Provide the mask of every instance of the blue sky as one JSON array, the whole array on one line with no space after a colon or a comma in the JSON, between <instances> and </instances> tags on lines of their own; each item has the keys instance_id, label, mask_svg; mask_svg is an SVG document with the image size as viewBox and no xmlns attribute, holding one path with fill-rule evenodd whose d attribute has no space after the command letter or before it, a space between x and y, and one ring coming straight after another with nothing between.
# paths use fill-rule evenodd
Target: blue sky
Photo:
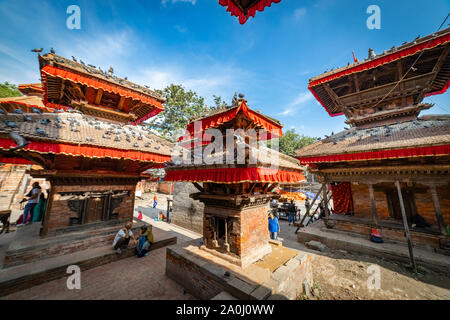
<instances>
[{"instance_id":1,"label":"blue sky","mask_svg":"<svg viewBox=\"0 0 450 320\"><path fill-rule=\"evenodd\" d=\"M217 94L229 102L236 91L244 93L251 107L280 120L286 129L295 128L298 133L313 136L321 136L342 130L345 118L343 116L331 118L307 91L308 79L329 69L343 66L352 60L352 49L360 60L366 58L369 46L379 53L393 46L435 32L450 9L450 0L381 0L282 0L242 25L214 0L66 1L8 1L0 0L0 82L25 83L40 81L36 56L29 49L43 47L46 53L52 46L58 54L68 57L74 56L105 70L113 66L117 75L154 88L162 88L171 83L181 84L205 97L208 103L212 105L212 95ZM81 30L66 29L67 8L71 3L81 7ZM381 30L369 30L366 26L367 6L377 4L381 9ZM427 100L438 105L423 113L448 113L450 109L450 92Z\"/></svg>"}]
</instances>

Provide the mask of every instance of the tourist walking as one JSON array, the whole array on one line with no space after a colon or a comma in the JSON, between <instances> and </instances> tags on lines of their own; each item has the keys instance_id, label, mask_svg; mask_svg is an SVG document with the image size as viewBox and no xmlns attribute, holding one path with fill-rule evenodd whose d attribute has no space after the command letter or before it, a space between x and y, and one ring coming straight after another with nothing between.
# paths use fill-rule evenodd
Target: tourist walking
<instances>
[{"instance_id":1,"label":"tourist walking","mask_svg":"<svg viewBox=\"0 0 450 320\"><path fill-rule=\"evenodd\" d=\"M310 200L307 196L305 203L305 205L306 213L309 214L310 207L310 203L309 200Z\"/></svg>"},{"instance_id":2,"label":"tourist walking","mask_svg":"<svg viewBox=\"0 0 450 320\"><path fill-rule=\"evenodd\" d=\"M156 208L157 204L157 198L156 193L153 198L154 202L153 204L153 208Z\"/></svg>"},{"instance_id":3,"label":"tourist walking","mask_svg":"<svg viewBox=\"0 0 450 320\"><path fill-rule=\"evenodd\" d=\"M293 198L289 204L288 209L288 218L289 226L295 222L296 208Z\"/></svg>"},{"instance_id":4,"label":"tourist walking","mask_svg":"<svg viewBox=\"0 0 450 320\"><path fill-rule=\"evenodd\" d=\"M123 250L127 248L130 241L130 239L132 239L134 244L138 244L131 230L132 226L132 222L128 222L125 226L124 228L120 229L116 235L114 241L113 240L113 245L114 251L115 249L117 253L121 253L121 250Z\"/></svg>"},{"instance_id":5,"label":"tourist walking","mask_svg":"<svg viewBox=\"0 0 450 320\"><path fill-rule=\"evenodd\" d=\"M25 196L29 198L27 199L24 198L21 202L22 203L28 201L24 209L22 224L31 224L33 220L33 213L34 209L38 203L40 198L41 190L41 188L38 182L34 182L32 186L32 190Z\"/></svg>"},{"instance_id":6,"label":"tourist walking","mask_svg":"<svg viewBox=\"0 0 450 320\"><path fill-rule=\"evenodd\" d=\"M270 234L270 238L274 240L278 240L278 234L280 231L280 227L279 222L277 217L276 217L271 213L269 216L268 222L268 226Z\"/></svg>"}]
</instances>

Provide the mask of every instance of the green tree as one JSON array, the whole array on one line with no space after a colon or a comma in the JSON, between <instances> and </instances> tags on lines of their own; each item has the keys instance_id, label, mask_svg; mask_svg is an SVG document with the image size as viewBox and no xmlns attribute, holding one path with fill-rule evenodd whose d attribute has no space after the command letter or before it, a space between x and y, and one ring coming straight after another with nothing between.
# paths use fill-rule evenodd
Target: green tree
<instances>
[{"instance_id":1,"label":"green tree","mask_svg":"<svg viewBox=\"0 0 450 320\"><path fill-rule=\"evenodd\" d=\"M22 96L21 92L17 89L17 86L6 81L2 85L0 82L0 98L9 97L15 97Z\"/></svg>"},{"instance_id":2,"label":"green tree","mask_svg":"<svg viewBox=\"0 0 450 320\"><path fill-rule=\"evenodd\" d=\"M285 154L292 156L294 155L295 151L317 141L317 138L307 136L296 133L294 129L290 129L284 133L282 137L278 139L279 141L279 151ZM270 147L271 145L271 141L268 141L267 145Z\"/></svg>"},{"instance_id":3,"label":"green tree","mask_svg":"<svg viewBox=\"0 0 450 320\"><path fill-rule=\"evenodd\" d=\"M218 110L227 108L227 103L219 96L213 95L213 98L215 105L212 109L214 110Z\"/></svg>"},{"instance_id":4,"label":"green tree","mask_svg":"<svg viewBox=\"0 0 450 320\"><path fill-rule=\"evenodd\" d=\"M172 84L161 90L155 90L159 93L166 99L166 103L164 105L165 110L161 112L153 119L148 124L148 126L157 131L161 135L170 140L174 140L174 133L178 130L184 130L192 118L201 115L206 110L204 98L199 96L191 90L187 91L183 86Z\"/></svg>"}]
</instances>

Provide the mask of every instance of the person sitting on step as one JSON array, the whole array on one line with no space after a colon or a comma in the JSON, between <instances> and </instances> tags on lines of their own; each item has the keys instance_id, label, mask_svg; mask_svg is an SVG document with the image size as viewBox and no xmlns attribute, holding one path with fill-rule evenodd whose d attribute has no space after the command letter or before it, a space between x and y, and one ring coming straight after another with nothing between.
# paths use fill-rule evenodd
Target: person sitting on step
<instances>
[{"instance_id":1,"label":"person sitting on step","mask_svg":"<svg viewBox=\"0 0 450 320\"><path fill-rule=\"evenodd\" d=\"M128 222L125 226L125 227L119 230L115 237L115 238L113 242L113 247L115 251L116 249L116 253L120 254L122 249L123 250L127 248L131 238L136 246L137 242L131 230L132 226L132 222Z\"/></svg>"},{"instance_id":2,"label":"person sitting on step","mask_svg":"<svg viewBox=\"0 0 450 320\"><path fill-rule=\"evenodd\" d=\"M135 250L135 253L138 258L145 256L147 256L151 246L154 240L153 237L152 229L144 225L144 226L141 227L139 235L139 241L137 246Z\"/></svg>"}]
</instances>

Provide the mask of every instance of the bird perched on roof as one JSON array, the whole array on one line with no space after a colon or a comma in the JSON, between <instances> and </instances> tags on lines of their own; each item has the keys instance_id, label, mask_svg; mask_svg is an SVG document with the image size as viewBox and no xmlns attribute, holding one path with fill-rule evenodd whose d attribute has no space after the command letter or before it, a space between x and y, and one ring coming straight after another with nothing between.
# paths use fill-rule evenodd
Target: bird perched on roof
<instances>
[{"instance_id":1,"label":"bird perched on roof","mask_svg":"<svg viewBox=\"0 0 450 320\"><path fill-rule=\"evenodd\" d=\"M139 144L135 142L133 145L133 147L138 148L139 146Z\"/></svg>"},{"instance_id":2,"label":"bird perched on roof","mask_svg":"<svg viewBox=\"0 0 450 320\"><path fill-rule=\"evenodd\" d=\"M0 108L0 114L6 115L7 114L4 110Z\"/></svg>"},{"instance_id":3,"label":"bird perched on roof","mask_svg":"<svg viewBox=\"0 0 450 320\"><path fill-rule=\"evenodd\" d=\"M8 127L13 128L17 128L17 126L15 122L7 120L5 120L5 123Z\"/></svg>"},{"instance_id":4,"label":"bird perched on roof","mask_svg":"<svg viewBox=\"0 0 450 320\"><path fill-rule=\"evenodd\" d=\"M115 141L121 141L121 139L119 135L117 135L114 140Z\"/></svg>"},{"instance_id":5,"label":"bird perched on roof","mask_svg":"<svg viewBox=\"0 0 450 320\"><path fill-rule=\"evenodd\" d=\"M36 108L32 108L32 111L33 113L42 114L42 111Z\"/></svg>"},{"instance_id":6,"label":"bird perched on roof","mask_svg":"<svg viewBox=\"0 0 450 320\"><path fill-rule=\"evenodd\" d=\"M47 136L47 132L46 134L45 130L42 129L38 127L37 129L36 127L36 131L39 135L46 136Z\"/></svg>"},{"instance_id":7,"label":"bird perched on roof","mask_svg":"<svg viewBox=\"0 0 450 320\"><path fill-rule=\"evenodd\" d=\"M86 139L86 141L91 142L93 141L93 138L89 136L87 136Z\"/></svg>"},{"instance_id":8,"label":"bird perched on roof","mask_svg":"<svg viewBox=\"0 0 450 320\"><path fill-rule=\"evenodd\" d=\"M55 51L52 47L50 50L50 53L55 54Z\"/></svg>"},{"instance_id":9,"label":"bird perched on roof","mask_svg":"<svg viewBox=\"0 0 450 320\"><path fill-rule=\"evenodd\" d=\"M50 123L50 120L48 119L41 119L40 122L41 124L46 125Z\"/></svg>"},{"instance_id":10,"label":"bird perched on roof","mask_svg":"<svg viewBox=\"0 0 450 320\"><path fill-rule=\"evenodd\" d=\"M139 140L142 140L143 139L142 135L140 135L136 138Z\"/></svg>"},{"instance_id":11,"label":"bird perched on roof","mask_svg":"<svg viewBox=\"0 0 450 320\"><path fill-rule=\"evenodd\" d=\"M80 59L80 63L83 65L85 65L84 61Z\"/></svg>"},{"instance_id":12,"label":"bird perched on roof","mask_svg":"<svg viewBox=\"0 0 450 320\"><path fill-rule=\"evenodd\" d=\"M149 142L145 143L144 147L145 146L147 148L151 146L151 145Z\"/></svg>"},{"instance_id":13,"label":"bird perched on roof","mask_svg":"<svg viewBox=\"0 0 450 320\"><path fill-rule=\"evenodd\" d=\"M72 55L72 60L75 62L77 62L77 59L73 56Z\"/></svg>"},{"instance_id":14,"label":"bird perched on roof","mask_svg":"<svg viewBox=\"0 0 450 320\"><path fill-rule=\"evenodd\" d=\"M106 139L110 139L111 137L108 135L104 133L102 136L102 138Z\"/></svg>"},{"instance_id":15,"label":"bird perched on roof","mask_svg":"<svg viewBox=\"0 0 450 320\"><path fill-rule=\"evenodd\" d=\"M24 115L24 120L30 122L32 122L33 121L31 117Z\"/></svg>"},{"instance_id":16,"label":"bird perched on roof","mask_svg":"<svg viewBox=\"0 0 450 320\"><path fill-rule=\"evenodd\" d=\"M23 114L23 110L19 109L15 109L13 112L17 114Z\"/></svg>"},{"instance_id":17,"label":"bird perched on roof","mask_svg":"<svg viewBox=\"0 0 450 320\"><path fill-rule=\"evenodd\" d=\"M71 126L71 131L75 132L79 132L79 129L73 126Z\"/></svg>"},{"instance_id":18,"label":"bird perched on roof","mask_svg":"<svg viewBox=\"0 0 450 320\"><path fill-rule=\"evenodd\" d=\"M41 53L43 50L43 48L35 48L37 49L32 49L31 52Z\"/></svg>"},{"instance_id":19,"label":"bird perched on roof","mask_svg":"<svg viewBox=\"0 0 450 320\"><path fill-rule=\"evenodd\" d=\"M56 127L59 129L63 127L58 123L55 122L55 127Z\"/></svg>"},{"instance_id":20,"label":"bird perched on roof","mask_svg":"<svg viewBox=\"0 0 450 320\"><path fill-rule=\"evenodd\" d=\"M20 134L13 132L9 132L9 135L14 142L16 143L17 147L9 150L12 151L20 149L25 147L31 143L29 142L27 142Z\"/></svg>"},{"instance_id":21,"label":"bird perched on roof","mask_svg":"<svg viewBox=\"0 0 450 320\"><path fill-rule=\"evenodd\" d=\"M114 72L114 70L111 66L108 70L108 74L112 76Z\"/></svg>"}]
</instances>

